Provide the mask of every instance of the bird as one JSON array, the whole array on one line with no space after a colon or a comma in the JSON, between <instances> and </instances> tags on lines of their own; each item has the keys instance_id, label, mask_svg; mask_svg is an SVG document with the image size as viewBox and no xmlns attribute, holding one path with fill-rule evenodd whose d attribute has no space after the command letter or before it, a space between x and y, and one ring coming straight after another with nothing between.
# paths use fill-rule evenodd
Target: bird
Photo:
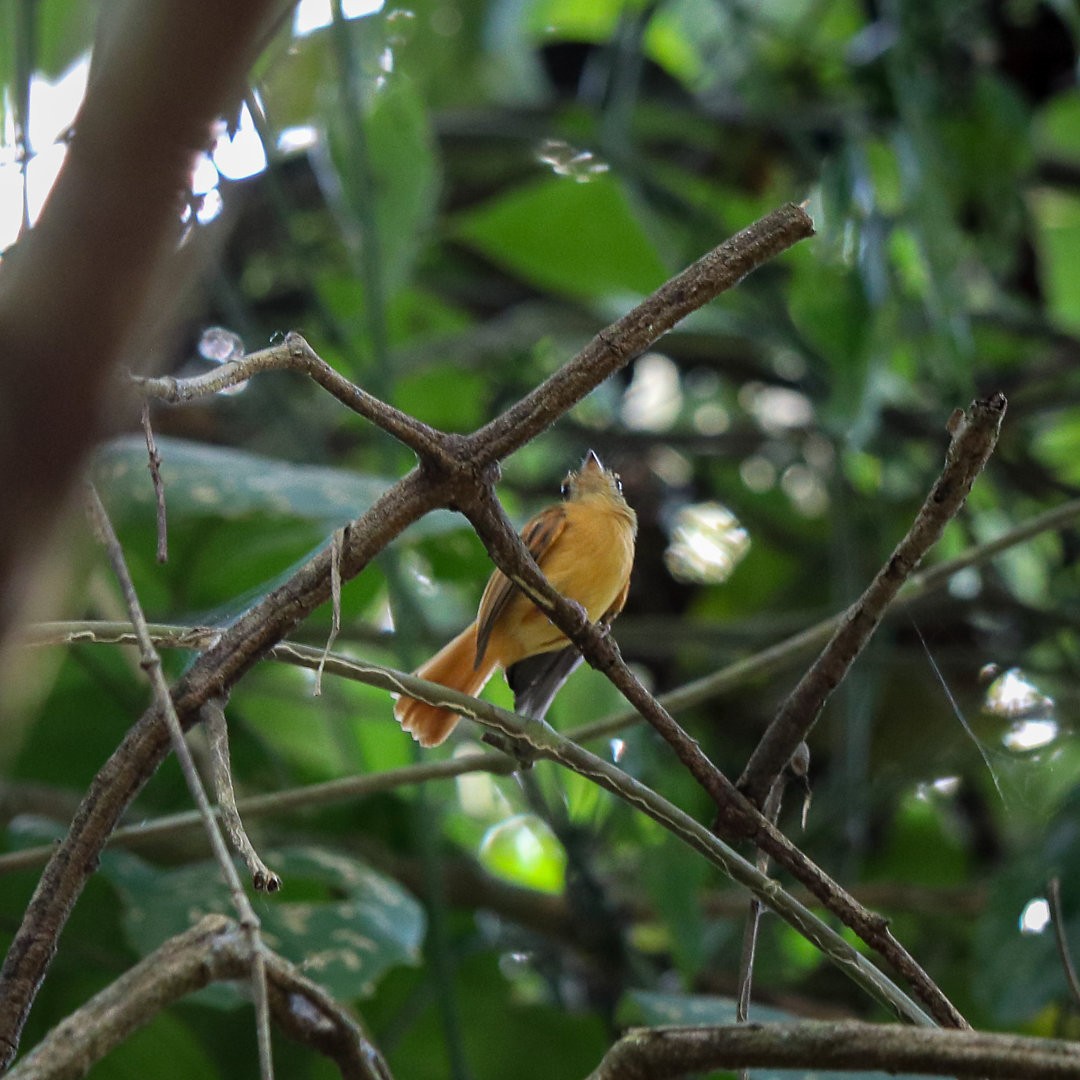
<instances>
[{"instance_id":1,"label":"bird","mask_svg":"<svg viewBox=\"0 0 1080 1080\"><path fill-rule=\"evenodd\" d=\"M522 529L521 538L551 585L566 598L581 604L592 621L608 626L626 604L634 557L637 517L623 496L618 473L605 469L596 453L590 449L578 470L570 472L561 486L562 501L539 511ZM560 628L498 569L491 576L482 595L476 620L415 671L415 675L476 697L499 667L504 668L519 712L542 716L558 688L581 659ZM430 705L402 695L393 710L399 723L423 747L434 747L444 742L461 718L451 709Z\"/></svg>"}]
</instances>

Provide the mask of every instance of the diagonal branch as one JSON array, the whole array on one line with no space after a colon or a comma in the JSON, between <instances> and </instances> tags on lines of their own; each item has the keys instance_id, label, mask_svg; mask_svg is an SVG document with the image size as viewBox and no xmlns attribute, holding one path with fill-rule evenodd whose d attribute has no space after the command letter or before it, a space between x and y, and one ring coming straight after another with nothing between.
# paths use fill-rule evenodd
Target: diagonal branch
<instances>
[{"instance_id":1,"label":"diagonal branch","mask_svg":"<svg viewBox=\"0 0 1080 1080\"><path fill-rule=\"evenodd\" d=\"M445 435L367 392L339 373L317 354L300 334L290 331L281 343L230 361L200 375L181 378L170 376L152 377L132 376L132 380L141 394L171 404L180 404L211 396L244 382L257 374L273 371L293 371L305 374L344 405L413 449L425 459L432 458L448 466L452 464Z\"/></svg>"},{"instance_id":2,"label":"diagonal branch","mask_svg":"<svg viewBox=\"0 0 1080 1080\"><path fill-rule=\"evenodd\" d=\"M471 436L468 444L477 451L476 464L483 465L503 459L543 431L568 408L567 399L575 403L652 344L685 317L739 282L750 272L814 233L813 222L803 207L789 202L724 242L661 287L638 306L596 336L573 360L500 416Z\"/></svg>"},{"instance_id":3,"label":"diagonal branch","mask_svg":"<svg viewBox=\"0 0 1080 1080\"><path fill-rule=\"evenodd\" d=\"M522 403L470 437L432 433L438 447L424 458L421 466L391 488L347 530L340 557L341 580L351 580L408 525L432 509L475 501L496 461L550 425L605 378L673 326L677 320L735 284L750 271L813 232L812 221L800 207L785 206L729 240L666 285L597 338L599 343L568 363ZM14 1055L25 1019L53 955L55 943L110 834L121 815L167 754L169 743L160 709L151 708L140 718L96 776L66 836L47 865L0 972L0 1069ZM331 552L326 548L234 622L195 662L174 689L173 698L182 726L194 725L206 700L223 695L278 642L330 596ZM416 449L416 428L408 437Z\"/></svg>"},{"instance_id":4,"label":"diagonal branch","mask_svg":"<svg viewBox=\"0 0 1080 1080\"><path fill-rule=\"evenodd\" d=\"M840 613L829 617L751 655L736 661L716 672L691 681L662 695L659 700L671 711L676 712L728 694L740 686L772 676L790 666L798 659L825 645L841 624L844 616ZM906 609L929 594L945 586L953 575L964 569L986 563L999 554L1046 532L1061 528L1080 517L1080 499L1073 499L1020 523L994 539L972 547L960 555L913 574L903 591L889 610L893 614ZM623 710L576 728L571 734L576 741L585 742L609 736L640 720L636 711Z\"/></svg>"},{"instance_id":5,"label":"diagonal branch","mask_svg":"<svg viewBox=\"0 0 1080 1080\"><path fill-rule=\"evenodd\" d=\"M474 503L462 507L499 569L537 603L582 653L588 663L608 677L630 703L667 742L717 807L713 830L725 838L748 840L789 872L829 909L908 980L939 1023L951 1027L969 1027L965 1019L909 952L893 937L886 920L861 905L777 829L707 756L699 745L646 689L626 665L611 634L589 622L581 606L566 600L550 585L506 517L492 491L483 492Z\"/></svg>"},{"instance_id":6,"label":"diagonal branch","mask_svg":"<svg viewBox=\"0 0 1080 1080\"><path fill-rule=\"evenodd\" d=\"M779 775L814 724L825 703L870 638L896 594L963 505L974 482L993 452L1007 404L1001 393L974 401L967 412L954 415L949 427L952 437L943 471L931 489L908 532L860 598L846 612L830 640L781 707L753 753L738 785L758 806L763 802L775 777Z\"/></svg>"}]
</instances>

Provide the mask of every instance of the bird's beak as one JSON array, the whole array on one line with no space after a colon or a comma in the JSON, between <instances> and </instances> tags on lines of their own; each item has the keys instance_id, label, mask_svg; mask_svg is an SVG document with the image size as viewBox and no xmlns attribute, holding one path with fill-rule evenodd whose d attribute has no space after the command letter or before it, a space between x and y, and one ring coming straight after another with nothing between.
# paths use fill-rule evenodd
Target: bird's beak
<instances>
[{"instance_id":1,"label":"bird's beak","mask_svg":"<svg viewBox=\"0 0 1080 1080\"><path fill-rule=\"evenodd\" d=\"M589 471L601 473L605 470L596 453L590 449L583 460L581 468L581 472Z\"/></svg>"}]
</instances>

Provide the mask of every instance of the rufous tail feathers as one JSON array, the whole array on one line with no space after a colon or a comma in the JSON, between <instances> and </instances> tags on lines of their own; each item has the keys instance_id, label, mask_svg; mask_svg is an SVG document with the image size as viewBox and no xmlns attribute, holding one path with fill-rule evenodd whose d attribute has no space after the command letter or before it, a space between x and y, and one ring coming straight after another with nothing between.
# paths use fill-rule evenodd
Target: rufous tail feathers
<instances>
[{"instance_id":1,"label":"rufous tail feathers","mask_svg":"<svg viewBox=\"0 0 1080 1080\"><path fill-rule=\"evenodd\" d=\"M453 639L414 673L419 677L446 686L472 696L479 694L491 676L496 665L494 661L485 661L478 669L474 669L476 642L475 622ZM395 705L395 716L404 730L412 734L413 738L423 747L433 747L442 743L449 735L459 720L459 716L451 710L437 707L402 696Z\"/></svg>"}]
</instances>

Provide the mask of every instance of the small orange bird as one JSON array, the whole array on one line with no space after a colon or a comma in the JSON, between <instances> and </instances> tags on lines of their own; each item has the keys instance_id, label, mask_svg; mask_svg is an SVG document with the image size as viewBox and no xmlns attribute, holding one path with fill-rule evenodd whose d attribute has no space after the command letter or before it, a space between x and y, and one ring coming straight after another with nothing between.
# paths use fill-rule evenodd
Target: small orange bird
<instances>
[{"instance_id":1,"label":"small orange bird","mask_svg":"<svg viewBox=\"0 0 1080 1080\"><path fill-rule=\"evenodd\" d=\"M637 524L636 515L624 499L618 475L605 469L596 454L589 450L579 471L569 473L562 486L563 502L544 509L528 522L520 535L549 582L561 595L584 606L590 620L609 624L626 603L633 560ZM565 636L501 571L495 570L485 588L476 620L416 671L415 675L473 696L478 695L498 666L505 669L520 712L523 691L530 691L543 709L579 658ZM444 742L460 718L450 710L403 697L395 705L396 719L422 746L432 747ZM549 685L535 693L537 682ZM574 654L567 664L563 653Z\"/></svg>"}]
</instances>

